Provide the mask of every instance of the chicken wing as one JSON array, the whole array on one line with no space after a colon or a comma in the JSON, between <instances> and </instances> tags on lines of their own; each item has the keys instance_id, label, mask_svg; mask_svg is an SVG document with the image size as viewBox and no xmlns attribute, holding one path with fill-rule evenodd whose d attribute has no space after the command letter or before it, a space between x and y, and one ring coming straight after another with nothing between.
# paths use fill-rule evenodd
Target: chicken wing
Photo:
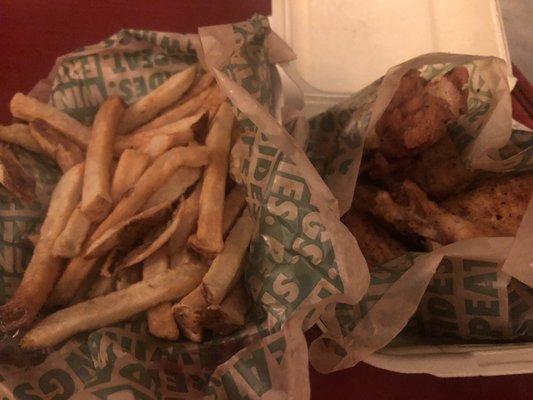
<instances>
[{"instance_id":1,"label":"chicken wing","mask_svg":"<svg viewBox=\"0 0 533 400\"><path fill-rule=\"evenodd\" d=\"M465 239L483 236L487 236L488 231L442 208L437 204L427 198L426 194L414 183L410 181L404 181L399 187L392 192L360 185L356 189L356 194L354 198L354 206L371 213L375 216L390 224L404 234L420 236L432 242L446 244Z\"/></svg>"},{"instance_id":2,"label":"chicken wing","mask_svg":"<svg viewBox=\"0 0 533 400\"><path fill-rule=\"evenodd\" d=\"M444 136L434 145L415 156L409 157L387 159L381 152L376 151L366 156L361 171L374 180L386 181L390 178L400 182L407 179L413 181L423 188L430 198L439 200L460 192L470 185L479 173L467 167L454 143L448 136Z\"/></svg>"},{"instance_id":3,"label":"chicken wing","mask_svg":"<svg viewBox=\"0 0 533 400\"><path fill-rule=\"evenodd\" d=\"M442 207L448 211L457 215L488 231L488 236L514 236L520 224L531 198L533 187L533 172L526 172L518 175L501 176L484 181L476 187L469 191L450 198L441 203Z\"/></svg>"},{"instance_id":4,"label":"chicken wing","mask_svg":"<svg viewBox=\"0 0 533 400\"><path fill-rule=\"evenodd\" d=\"M398 241L391 236L386 230L377 224L369 217L363 213L359 212L352 208L342 217L342 221L356 238L360 248L370 268L371 267L377 266L402 255L408 250Z\"/></svg>"},{"instance_id":5,"label":"chicken wing","mask_svg":"<svg viewBox=\"0 0 533 400\"><path fill-rule=\"evenodd\" d=\"M417 70L410 70L401 78L400 85L383 115L376 125L376 132L379 142L379 149L388 157L404 157L410 154L414 154L438 142L446 133L448 123L456 121L466 110L467 92L462 88L468 79L468 72L465 67L456 67L445 75L434 79L428 83Z\"/></svg>"}]
</instances>

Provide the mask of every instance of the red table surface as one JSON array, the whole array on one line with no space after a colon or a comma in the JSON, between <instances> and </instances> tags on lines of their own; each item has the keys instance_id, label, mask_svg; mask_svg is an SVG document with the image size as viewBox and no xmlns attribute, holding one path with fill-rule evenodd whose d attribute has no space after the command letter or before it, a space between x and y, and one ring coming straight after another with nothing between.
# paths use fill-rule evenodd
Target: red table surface
<instances>
[{"instance_id":1,"label":"red table surface","mask_svg":"<svg viewBox=\"0 0 533 400\"><path fill-rule=\"evenodd\" d=\"M270 0L206 0L202 1L184 0L105 0L0 0L0 39L1 43L0 78L0 122L9 122L8 102L16 91L27 92L40 79L46 76L53 65L56 57L83 45L95 43L122 28L139 28L180 32L195 32L198 26L233 22L249 18L254 12L270 14ZM311 369L312 399L363 399L367 400L398 399L433 399L486 399L527 399L533 396L533 375L522 375L495 377L457 378L440 379L426 374L399 374L375 368L362 363L353 368L328 375L321 375Z\"/></svg>"}]
</instances>

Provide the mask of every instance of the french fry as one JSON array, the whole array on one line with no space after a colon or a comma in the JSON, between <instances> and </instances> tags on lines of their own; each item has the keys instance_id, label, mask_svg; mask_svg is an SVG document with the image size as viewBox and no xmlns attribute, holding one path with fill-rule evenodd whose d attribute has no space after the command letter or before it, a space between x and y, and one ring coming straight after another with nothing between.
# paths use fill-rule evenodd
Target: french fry
<instances>
[{"instance_id":1,"label":"french fry","mask_svg":"<svg viewBox=\"0 0 533 400\"><path fill-rule=\"evenodd\" d=\"M0 141L3 141L7 143L14 144L36 153L43 154L48 154L42 149L37 141L33 137L30 133L29 125L25 124L19 123L15 123L10 125L0 125Z\"/></svg>"},{"instance_id":2,"label":"french fry","mask_svg":"<svg viewBox=\"0 0 533 400\"><path fill-rule=\"evenodd\" d=\"M115 281L115 290L122 290L129 287L134 284L138 282L142 279L142 272L141 265L137 265L137 266L119 271L115 273L116 278Z\"/></svg>"},{"instance_id":3,"label":"french fry","mask_svg":"<svg viewBox=\"0 0 533 400\"><path fill-rule=\"evenodd\" d=\"M198 254L193 252L189 248L183 247L180 252L174 253L170 252L168 248L168 243L167 246L167 250L170 257L170 262L169 264L171 269L180 266L178 265L194 262L201 262Z\"/></svg>"},{"instance_id":4,"label":"french fry","mask_svg":"<svg viewBox=\"0 0 533 400\"><path fill-rule=\"evenodd\" d=\"M214 82L214 75L209 72L204 73L194 82L192 86L177 103L177 105L180 105L194 97L203 92L207 89L216 85Z\"/></svg>"},{"instance_id":5,"label":"french fry","mask_svg":"<svg viewBox=\"0 0 533 400\"><path fill-rule=\"evenodd\" d=\"M234 224L236 220L242 212L244 208L246 203L245 196L245 190L243 186L236 185L230 192L226 197L224 202L223 221L223 225L222 229L224 238L229 233Z\"/></svg>"},{"instance_id":6,"label":"french fry","mask_svg":"<svg viewBox=\"0 0 533 400\"><path fill-rule=\"evenodd\" d=\"M29 122L35 119L41 119L47 122L68 138L72 140L82 148L86 148L89 142L91 134L90 129L65 113L48 104L40 102L36 99L18 92L13 97L10 103L11 114L15 117Z\"/></svg>"},{"instance_id":7,"label":"french fry","mask_svg":"<svg viewBox=\"0 0 533 400\"><path fill-rule=\"evenodd\" d=\"M245 325L246 319L246 314L249 304L249 300L242 283L236 285L222 302L220 305L209 305L204 311L201 318L203 326L217 334L222 335L228 335L241 328Z\"/></svg>"},{"instance_id":8,"label":"french fry","mask_svg":"<svg viewBox=\"0 0 533 400\"><path fill-rule=\"evenodd\" d=\"M87 246L85 250L85 258L92 258L104 255L112 249L126 247L134 242L145 234L147 230L160 224L168 218L171 214L172 209L170 201L165 203L161 203L114 225L89 244Z\"/></svg>"},{"instance_id":9,"label":"french fry","mask_svg":"<svg viewBox=\"0 0 533 400\"><path fill-rule=\"evenodd\" d=\"M67 218L79 201L81 192L83 175L83 164L78 164L61 177L53 192L48 210L40 231L40 237L29 264L26 269L21 283L9 301L4 305L0 307L0 330L4 332L13 330L31 323L45 302L52 288L60 273L61 267L61 259L53 255L50 250L57 237L62 231L67 221Z\"/></svg>"},{"instance_id":10,"label":"french fry","mask_svg":"<svg viewBox=\"0 0 533 400\"><path fill-rule=\"evenodd\" d=\"M203 339L202 315L208 305L202 292L202 287L198 285L195 289L182 299L179 303L175 304L172 308L173 313L176 320L183 333L190 341L198 343L202 341Z\"/></svg>"},{"instance_id":11,"label":"french fry","mask_svg":"<svg viewBox=\"0 0 533 400\"><path fill-rule=\"evenodd\" d=\"M97 297L103 296L114 291L115 289L115 276L98 276L91 286L87 294L87 298L91 299Z\"/></svg>"},{"instance_id":12,"label":"french fry","mask_svg":"<svg viewBox=\"0 0 533 400\"><path fill-rule=\"evenodd\" d=\"M192 204L198 204L199 190L195 190L189 198L183 201L183 202L174 212L172 218L169 222L166 227L159 231L152 240L148 241L130 251L124 258L117 268L122 269L141 262L153 254L166 244L175 233L180 232L189 231L191 223L191 211L195 206Z\"/></svg>"},{"instance_id":13,"label":"french fry","mask_svg":"<svg viewBox=\"0 0 533 400\"><path fill-rule=\"evenodd\" d=\"M200 167L208 163L209 157L209 153L206 146L189 146L187 147L178 147L171 149L154 161L150 167L144 172L130 192L119 201L113 210L104 221L102 221L96 230L91 236L88 242L90 244L106 230L132 216L144 205L150 195L163 185L166 180L179 168L183 166L196 167Z\"/></svg>"},{"instance_id":14,"label":"french fry","mask_svg":"<svg viewBox=\"0 0 533 400\"><path fill-rule=\"evenodd\" d=\"M42 320L24 336L21 342L21 347L28 350L37 349L55 345L77 333L95 329L127 319L158 304L180 298L197 286L203 273L202 269L195 265L189 264L174 270L170 270L156 276L151 279L137 283L123 290L118 291L80 303L52 314Z\"/></svg>"},{"instance_id":15,"label":"french fry","mask_svg":"<svg viewBox=\"0 0 533 400\"><path fill-rule=\"evenodd\" d=\"M201 189L201 185L199 183L195 188L193 192L188 198L184 200L180 207L180 216L181 220L179 228L173 233L169 240L167 247L169 251L169 254L176 254L181 251L184 250L187 243L187 240L196 227L199 207L199 201Z\"/></svg>"},{"instance_id":16,"label":"french fry","mask_svg":"<svg viewBox=\"0 0 533 400\"><path fill-rule=\"evenodd\" d=\"M119 154L124 150L132 148L137 149L148 146L153 139L159 136L163 136L170 135L173 143L176 145L185 145L194 139L194 134L193 125L200 120L204 113L203 111L195 114L162 126L153 129L127 135L117 136L114 146L114 150L115 154Z\"/></svg>"},{"instance_id":17,"label":"french fry","mask_svg":"<svg viewBox=\"0 0 533 400\"><path fill-rule=\"evenodd\" d=\"M54 159L64 173L65 172L75 165L84 161L84 155L80 147L63 135L56 129L46 121L41 119L34 119L29 124L30 133L41 148L45 151L47 155Z\"/></svg>"},{"instance_id":18,"label":"french fry","mask_svg":"<svg viewBox=\"0 0 533 400\"><path fill-rule=\"evenodd\" d=\"M150 161L149 157L136 150L130 149L126 149L121 155L114 173L111 184L111 197L114 204L116 204L129 189L134 186L139 178L146 169Z\"/></svg>"},{"instance_id":19,"label":"french fry","mask_svg":"<svg viewBox=\"0 0 533 400\"><path fill-rule=\"evenodd\" d=\"M124 103L120 97L110 97L102 104L95 117L92 129L92 135L87 150L82 198L81 205L81 211L92 221L100 221L106 216L113 203L111 196L111 174L110 170L113 156L113 146L114 138L118 124L124 111Z\"/></svg>"},{"instance_id":20,"label":"french fry","mask_svg":"<svg viewBox=\"0 0 533 400\"><path fill-rule=\"evenodd\" d=\"M65 227L61 234L58 236L53 245L52 252L55 256L67 258L72 258L80 254L82 249L83 244L90 230L92 224L91 222L80 209L80 205L78 205L71 214Z\"/></svg>"},{"instance_id":21,"label":"french fry","mask_svg":"<svg viewBox=\"0 0 533 400\"><path fill-rule=\"evenodd\" d=\"M172 304L169 302L165 302L147 310L147 319L149 331L153 336L169 340L177 340L179 337L179 330L172 311ZM159 250L144 261L143 266L143 280L149 280L160 274L165 273L169 268L169 259L164 250Z\"/></svg>"},{"instance_id":22,"label":"french fry","mask_svg":"<svg viewBox=\"0 0 533 400\"><path fill-rule=\"evenodd\" d=\"M46 302L47 306L52 307L61 305L64 306L69 304L75 297L86 280L87 277L95 270L98 265L100 260L97 258L87 259L80 255L70 259L64 271L57 281Z\"/></svg>"},{"instance_id":23,"label":"french fry","mask_svg":"<svg viewBox=\"0 0 533 400\"><path fill-rule=\"evenodd\" d=\"M105 257L105 259L100 269L100 275L104 277L110 277L114 275L116 275L112 269L114 266L119 257L121 256L119 251L118 248L115 248L109 252Z\"/></svg>"},{"instance_id":24,"label":"french fry","mask_svg":"<svg viewBox=\"0 0 533 400\"><path fill-rule=\"evenodd\" d=\"M224 101L226 97L223 93L218 86L215 86L213 90L209 93L204 102L202 109L209 112L210 120L214 118L219 108Z\"/></svg>"},{"instance_id":25,"label":"french fry","mask_svg":"<svg viewBox=\"0 0 533 400\"><path fill-rule=\"evenodd\" d=\"M254 224L252 219L246 210L242 216L238 219L227 237L224 249L214 260L205 276L202 278L202 291L208 303L217 305L220 304L226 295L240 278L242 274L243 263L254 229Z\"/></svg>"},{"instance_id":26,"label":"french fry","mask_svg":"<svg viewBox=\"0 0 533 400\"><path fill-rule=\"evenodd\" d=\"M175 134L168 134L155 136L151 138L148 142L138 147L138 150L142 153L146 155L151 159L155 159L156 158L171 148L179 145L183 145L182 140L182 132L179 132Z\"/></svg>"},{"instance_id":27,"label":"french fry","mask_svg":"<svg viewBox=\"0 0 533 400\"><path fill-rule=\"evenodd\" d=\"M153 130L175 122L192 115L198 112L202 107L205 100L214 88L206 88L206 89L187 100L188 101L181 102L176 106L171 108L156 118L142 126L132 133L132 136L140 132Z\"/></svg>"},{"instance_id":28,"label":"french fry","mask_svg":"<svg viewBox=\"0 0 533 400\"><path fill-rule=\"evenodd\" d=\"M223 103L213 121L206 141L206 145L210 152L210 161L205 171L201 190L197 232L189 240L189 244L197 251L209 255L218 254L223 248L223 215L225 188L228 168L231 134L234 118L232 109L229 103Z\"/></svg>"},{"instance_id":29,"label":"french fry","mask_svg":"<svg viewBox=\"0 0 533 400\"><path fill-rule=\"evenodd\" d=\"M130 132L144 123L152 119L161 111L179 99L189 88L193 82L196 75L197 66L191 66L184 70L175 74L157 88L128 107L119 126L119 135Z\"/></svg>"},{"instance_id":30,"label":"french fry","mask_svg":"<svg viewBox=\"0 0 533 400\"><path fill-rule=\"evenodd\" d=\"M183 132L176 132L176 133L153 136L147 143L138 147L139 151L149 156L150 158L155 159L171 148L176 146L183 145ZM209 121L208 114L204 113L195 123L191 125L191 129L193 137L196 142L200 141L200 144L204 144Z\"/></svg>"},{"instance_id":31,"label":"french fry","mask_svg":"<svg viewBox=\"0 0 533 400\"><path fill-rule=\"evenodd\" d=\"M9 193L22 200L31 202L37 200L36 189L36 183L33 177L26 172L16 157L6 145L0 145L0 184L6 188Z\"/></svg>"},{"instance_id":32,"label":"french fry","mask_svg":"<svg viewBox=\"0 0 533 400\"><path fill-rule=\"evenodd\" d=\"M187 240L194 230L197 222L199 205L198 201L201 188L201 184L198 184L193 194L187 199L183 203L181 207L183 212L181 225L174 233L169 240L167 244L168 251L172 256L171 261L171 265L177 265L184 252L189 253L186 249ZM223 236L227 236L235 221L242 211L245 205L244 188L237 186L228 194L225 201L223 215Z\"/></svg>"},{"instance_id":33,"label":"french fry","mask_svg":"<svg viewBox=\"0 0 533 400\"><path fill-rule=\"evenodd\" d=\"M40 235L38 234L40 233L34 233L26 235L25 239L35 247L39 240Z\"/></svg>"},{"instance_id":34,"label":"french fry","mask_svg":"<svg viewBox=\"0 0 533 400\"><path fill-rule=\"evenodd\" d=\"M186 167L181 167L172 174L168 179L156 192L152 194L142 208L145 209L150 208L164 202L173 202L179 199L188 189L190 187L196 183L202 174L202 168Z\"/></svg>"},{"instance_id":35,"label":"french fry","mask_svg":"<svg viewBox=\"0 0 533 400\"><path fill-rule=\"evenodd\" d=\"M208 305L202 290L202 286L199 285L172 307L172 310L175 318L184 335L190 340L194 342L201 342L203 339L203 328L201 324L202 315ZM196 259L191 261L202 269L204 276L208 269L208 266L204 263ZM186 263L182 263L174 268L179 269L184 265L189 265ZM184 250L182 254L190 254L188 251Z\"/></svg>"}]
</instances>

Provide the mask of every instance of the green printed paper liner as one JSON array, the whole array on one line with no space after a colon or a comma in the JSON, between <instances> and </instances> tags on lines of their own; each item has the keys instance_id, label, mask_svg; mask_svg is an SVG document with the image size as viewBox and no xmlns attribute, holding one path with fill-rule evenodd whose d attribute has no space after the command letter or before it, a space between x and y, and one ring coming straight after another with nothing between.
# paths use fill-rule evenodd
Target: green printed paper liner
<instances>
[{"instance_id":1,"label":"green printed paper liner","mask_svg":"<svg viewBox=\"0 0 533 400\"><path fill-rule=\"evenodd\" d=\"M210 399L309 398L308 353L303 331L313 325L327 305L336 301L355 304L368 288L369 277L366 265L353 237L340 221L336 200L303 152L270 114L279 115L279 81L274 64L294 58L294 53L270 30L266 17L256 16L248 21L235 24L201 28L198 36L124 29L100 43L82 48L58 59L49 77L34 88L31 94L54 105L86 123L90 123L98 106L108 95L119 94L130 104L163 82L171 74L196 61L215 73L218 81L233 103L241 138L233 150L231 172L246 185L248 207L257 223L256 234L252 242L245 272L246 287L254 300L246 328L228 337L215 338L202 344L158 341L149 335L143 320L127 322L77 336L53 351L42 364L24 369L4 365L0 366L0 393L7 398L58 399L118 398L155 399L187 399L204 397ZM1 232L3 241L0 287L1 301L5 301L13 291L30 256L30 249L22 246L24 235L33 231L43 214L33 206L2 200Z\"/></svg>"},{"instance_id":2,"label":"green printed paper liner","mask_svg":"<svg viewBox=\"0 0 533 400\"><path fill-rule=\"evenodd\" d=\"M385 346L402 331L419 308L418 321L427 334L473 340L531 339L532 294L525 284L533 286L533 271L530 264L533 259L533 201L531 201L515 238L480 238L450 244L430 253L403 257L372 271L369 291L358 305L330 305L321 319L326 331L310 345L310 359L314 367L321 372L330 372L352 366ZM442 74L459 65L464 65L469 70L468 95L468 111L450 130L450 134L468 165L475 169L503 172L516 172L533 169L533 134L525 131L512 131L511 102L504 61L496 58L435 53L418 57L390 69L385 76L339 104L311 119L307 146L309 158L338 199L341 213L350 208L364 146L372 147L375 142L375 125L390 101L403 75L411 68L419 69L426 79Z\"/></svg>"}]
</instances>

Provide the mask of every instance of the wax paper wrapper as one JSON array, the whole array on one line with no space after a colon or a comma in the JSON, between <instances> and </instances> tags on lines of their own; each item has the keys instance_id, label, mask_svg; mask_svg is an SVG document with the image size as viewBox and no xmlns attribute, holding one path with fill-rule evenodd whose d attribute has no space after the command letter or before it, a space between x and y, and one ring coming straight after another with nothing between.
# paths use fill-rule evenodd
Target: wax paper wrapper
<instances>
[{"instance_id":1,"label":"wax paper wrapper","mask_svg":"<svg viewBox=\"0 0 533 400\"><path fill-rule=\"evenodd\" d=\"M247 326L231 336L216 338L201 344L158 341L150 336L142 319L119 324L75 337L48 355L44 362L31 367L0 366L0 393L7 398L58 399L76 398L125 399L187 399L204 397L210 399L309 399L308 352L303 331L313 325L327 305L333 302L356 303L368 287L368 270L353 237L340 221L336 200L303 152L272 116L279 114L279 81L274 64L294 58L294 54L270 29L265 17L255 16L248 21L237 24L200 28L198 36L147 31L123 30L100 43L82 48L59 59L49 77L34 88L31 94L49 102L85 123L90 123L99 104L109 95L119 94L130 104L155 88L173 73L199 61L205 68L212 71L233 104L241 137L232 153L231 169L234 176L246 186L248 207L256 222L256 234L251 244L245 272L246 287L254 302ZM3 196L1 204L2 266L0 273L0 300L5 301L13 291L31 254L31 249L22 245L22 237L33 230L42 218L43 210L37 206L8 201ZM58 171L34 158L25 166L35 175L48 173L52 183Z\"/></svg>"},{"instance_id":2,"label":"wax paper wrapper","mask_svg":"<svg viewBox=\"0 0 533 400\"><path fill-rule=\"evenodd\" d=\"M409 255L372 271L370 288L364 299L356 306L338 304L329 306L322 318L325 333L310 346L310 359L315 368L324 373L352 366L386 345L401 332L419 308L415 324L427 334L473 340L496 340L531 337L531 292L527 286L533 285L533 274L529 264L533 258L531 243L533 232L533 203L531 201L515 238L480 238L454 243L427 254ZM511 103L504 62L498 58L435 53L418 57L390 69L385 76L331 109L311 119L307 145L309 157L338 200L341 213L350 208L365 142L370 146L375 136L374 126L390 101L403 75L411 68L420 70L424 78L429 79L447 72L455 66L463 65L469 70L468 93L468 111L450 130L450 136L460 150L463 158L471 168L502 172L515 172L533 169L533 134L525 131L512 131Z\"/></svg>"}]
</instances>

